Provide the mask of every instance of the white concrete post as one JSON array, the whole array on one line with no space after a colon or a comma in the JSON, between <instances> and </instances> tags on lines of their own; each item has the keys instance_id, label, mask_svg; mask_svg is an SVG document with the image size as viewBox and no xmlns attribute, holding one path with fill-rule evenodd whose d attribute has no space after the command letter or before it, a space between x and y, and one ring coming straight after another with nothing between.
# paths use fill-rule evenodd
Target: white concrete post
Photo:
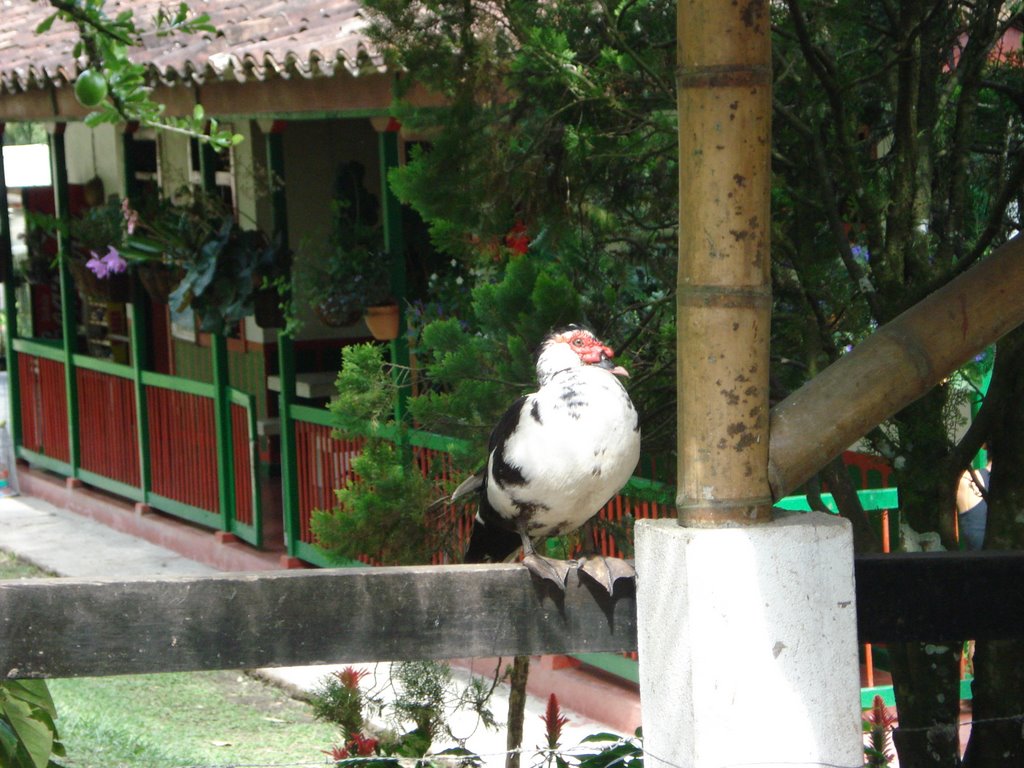
<instances>
[{"instance_id":1,"label":"white concrete post","mask_svg":"<svg viewBox=\"0 0 1024 768\"><path fill-rule=\"evenodd\" d=\"M862 766L863 762L854 589L852 536L849 524L839 517L812 513L785 517L768 524L727 528L684 528L674 520L639 520L636 526L638 641L645 764L648 768L689 768Z\"/></svg>"}]
</instances>

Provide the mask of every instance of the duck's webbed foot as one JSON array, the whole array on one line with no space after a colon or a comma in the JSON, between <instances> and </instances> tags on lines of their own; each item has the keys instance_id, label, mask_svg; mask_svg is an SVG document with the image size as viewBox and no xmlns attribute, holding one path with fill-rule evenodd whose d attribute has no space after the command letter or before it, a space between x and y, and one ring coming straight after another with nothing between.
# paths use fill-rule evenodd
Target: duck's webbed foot
<instances>
[{"instance_id":1,"label":"duck's webbed foot","mask_svg":"<svg viewBox=\"0 0 1024 768\"><path fill-rule=\"evenodd\" d=\"M522 562L532 574L543 580L548 580L564 591L566 587L567 576L573 564L567 561L540 556L533 551L524 556Z\"/></svg>"},{"instance_id":2,"label":"duck's webbed foot","mask_svg":"<svg viewBox=\"0 0 1024 768\"><path fill-rule=\"evenodd\" d=\"M593 580L607 591L609 595L613 593L615 582L620 579L634 579L636 574L634 567L627 561L619 558L596 555L583 558L579 562L578 570Z\"/></svg>"}]
</instances>

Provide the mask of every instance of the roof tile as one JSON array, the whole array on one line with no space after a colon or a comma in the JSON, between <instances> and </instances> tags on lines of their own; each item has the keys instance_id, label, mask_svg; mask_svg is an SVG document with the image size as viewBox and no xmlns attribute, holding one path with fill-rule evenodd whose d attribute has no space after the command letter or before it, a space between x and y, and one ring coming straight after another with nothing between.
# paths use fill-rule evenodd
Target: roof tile
<instances>
[{"instance_id":1,"label":"roof tile","mask_svg":"<svg viewBox=\"0 0 1024 768\"><path fill-rule=\"evenodd\" d=\"M167 85L189 81L201 84L208 80L263 80L270 76L332 77L340 65L354 75L365 71L366 66L384 72L383 62L363 33L367 23L356 0L193 0L188 4L196 13L208 13L219 34L159 37L152 33L144 37L144 48L133 50L132 59L150 66L154 78ZM35 29L53 10L47 3L28 0L0 0L0 90L12 93L72 82L84 62L76 62L71 54L78 35L73 25L57 21L47 33L37 36ZM150 26L164 0L107 0L106 11L109 16L130 8L140 26Z\"/></svg>"}]
</instances>

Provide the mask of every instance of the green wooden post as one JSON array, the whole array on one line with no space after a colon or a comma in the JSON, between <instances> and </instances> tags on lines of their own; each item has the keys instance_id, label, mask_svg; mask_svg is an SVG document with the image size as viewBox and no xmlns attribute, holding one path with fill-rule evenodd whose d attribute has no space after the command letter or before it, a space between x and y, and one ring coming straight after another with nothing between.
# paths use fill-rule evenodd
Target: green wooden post
<instances>
[{"instance_id":1,"label":"green wooden post","mask_svg":"<svg viewBox=\"0 0 1024 768\"><path fill-rule=\"evenodd\" d=\"M7 188L3 162L0 156L0 272L3 276L3 296L4 304L3 317L5 328L4 342L8 376L8 391L9 413L3 416L9 418L10 432L14 445L19 446L22 438L21 431L20 396L18 370L18 360L13 344L17 331L17 311L13 275L13 260L10 221L7 203ZM0 121L0 146L6 125Z\"/></svg>"},{"instance_id":2,"label":"green wooden post","mask_svg":"<svg viewBox=\"0 0 1024 768\"><path fill-rule=\"evenodd\" d=\"M214 192L216 187L216 176L217 152L212 148L208 142L199 140L199 160L201 185L204 192Z\"/></svg>"},{"instance_id":3,"label":"green wooden post","mask_svg":"<svg viewBox=\"0 0 1024 768\"><path fill-rule=\"evenodd\" d=\"M286 550L289 556L297 556L301 533L299 510L296 445L293 421L291 417L291 407L295 397L295 365L294 344L292 338L284 332L278 332L278 350L280 389L279 398L280 446L282 498L282 509Z\"/></svg>"},{"instance_id":4,"label":"green wooden post","mask_svg":"<svg viewBox=\"0 0 1024 768\"><path fill-rule=\"evenodd\" d=\"M211 333L212 375L212 382L214 386L214 415L216 435L219 501L222 531L231 532L234 526L234 471L230 405L228 401L227 388L229 384L229 374L226 338L220 333Z\"/></svg>"},{"instance_id":5,"label":"green wooden post","mask_svg":"<svg viewBox=\"0 0 1024 768\"><path fill-rule=\"evenodd\" d=\"M142 380L142 372L151 367L151 345L146 341L150 339L149 320L149 300L137 276L133 275L131 301L128 308L130 320L130 350L133 369L133 385L135 397L137 433L139 455L140 485L143 500L148 504L152 481L149 445L148 412L146 401L146 389ZM128 124L122 136L122 155L126 197L137 204L139 189L132 145L137 124Z\"/></svg>"},{"instance_id":6,"label":"green wooden post","mask_svg":"<svg viewBox=\"0 0 1024 768\"><path fill-rule=\"evenodd\" d=\"M214 408L215 436L217 451L218 501L220 509L221 527L224 532L232 532L234 525L234 472L230 406L228 401L229 371L226 339L222 333L211 333L212 381L214 388ZM215 170L216 154L207 142L200 142L200 168L203 190L207 193L215 193Z\"/></svg>"},{"instance_id":7,"label":"green wooden post","mask_svg":"<svg viewBox=\"0 0 1024 768\"><path fill-rule=\"evenodd\" d=\"M278 351L278 370L280 382L279 407L282 510L287 555L296 556L301 535L298 502L297 462L294 426L291 416L291 407L295 397L295 364L294 343L286 328L277 333ZM284 243L288 244L289 236L285 190L284 186L285 172L283 134L286 125L284 121L274 121L266 137L266 159L271 181L271 224L274 236L281 236Z\"/></svg>"},{"instance_id":8,"label":"green wooden post","mask_svg":"<svg viewBox=\"0 0 1024 768\"><path fill-rule=\"evenodd\" d=\"M69 460L71 477L77 477L79 470L79 426L78 419L77 386L73 357L77 338L77 297L65 256L70 246L69 239L59 230L57 237L64 360L69 442ZM50 136L51 171L53 182L56 217L65 223L70 219L69 196L65 141L65 124L59 122Z\"/></svg>"},{"instance_id":9,"label":"green wooden post","mask_svg":"<svg viewBox=\"0 0 1024 768\"><path fill-rule=\"evenodd\" d=\"M408 340L405 333L406 323L405 313L406 283L405 245L403 233L401 205L388 183L388 172L399 165L399 123L390 119L386 128L378 133L378 140L382 193L382 215L385 249L391 259L392 266L391 285L392 293L399 304L399 336L390 342L391 359L394 366L408 368L410 362ZM395 418L398 423L404 423L407 410L408 392L406 386L399 386L395 406ZM392 369L396 385L400 385L402 380L406 380L399 371ZM403 450L409 450L404 441L401 445Z\"/></svg>"},{"instance_id":10,"label":"green wooden post","mask_svg":"<svg viewBox=\"0 0 1024 768\"><path fill-rule=\"evenodd\" d=\"M274 120L266 137L266 158L271 188L271 226L274 236L282 236L282 241L287 245L289 238L289 231L287 213L287 198L284 184L285 172L283 141L283 133L286 125L284 121Z\"/></svg>"}]
</instances>

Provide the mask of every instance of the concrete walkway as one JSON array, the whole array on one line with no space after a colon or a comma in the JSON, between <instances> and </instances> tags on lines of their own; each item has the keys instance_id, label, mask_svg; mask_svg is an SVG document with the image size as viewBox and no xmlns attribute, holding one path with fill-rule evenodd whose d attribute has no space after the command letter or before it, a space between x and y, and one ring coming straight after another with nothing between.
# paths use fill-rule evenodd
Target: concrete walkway
<instances>
[{"instance_id":1,"label":"concrete walkway","mask_svg":"<svg viewBox=\"0 0 1024 768\"><path fill-rule=\"evenodd\" d=\"M216 573L216 569L185 557L171 550L127 534L38 498L21 496L0 499L0 548L56 575L87 579L209 574ZM466 739L465 747L485 757L485 763L496 768L504 765L505 730L487 731L468 713L456 713L450 718L455 736ZM299 695L316 687L325 676L341 667L337 666L315 666L257 670L257 674ZM548 697L543 693L528 698L524 744L524 766L539 762L529 758L544 741L542 717ZM566 747L576 746L585 735L616 730L571 711L564 711L570 722L564 727L561 742ZM389 664L357 665L371 672L363 687L374 685L386 700L388 693ZM557 671L535 658L531 676L535 685L551 679L551 689L557 693ZM503 722L507 709L508 685L497 687L491 703L492 711L499 722ZM594 680L593 697L616 697L616 687ZM454 679L463 683L469 679L469 670L459 665L452 667ZM479 660L474 662L476 671L484 676L493 674L493 666ZM621 704L630 707L629 694L620 690Z\"/></svg>"}]
</instances>

